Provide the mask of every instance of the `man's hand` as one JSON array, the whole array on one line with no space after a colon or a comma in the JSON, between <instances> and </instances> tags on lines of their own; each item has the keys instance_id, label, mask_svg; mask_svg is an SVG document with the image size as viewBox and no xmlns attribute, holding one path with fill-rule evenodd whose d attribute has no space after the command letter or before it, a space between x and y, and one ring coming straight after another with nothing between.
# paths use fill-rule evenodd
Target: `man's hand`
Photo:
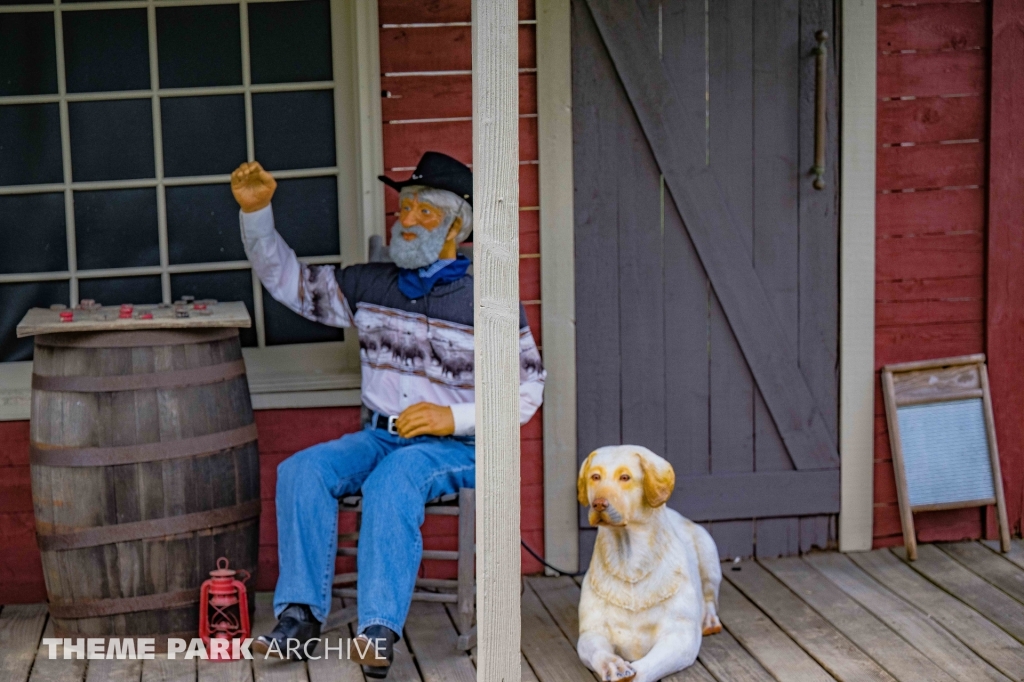
<instances>
[{"instance_id":1,"label":"man's hand","mask_svg":"<svg viewBox=\"0 0 1024 682\"><path fill-rule=\"evenodd\" d=\"M411 438L424 435L447 436L454 434L455 424L452 410L448 407L425 402L421 402L413 405L404 410L399 416L396 422L396 426L399 436L406 438Z\"/></svg>"},{"instance_id":2,"label":"man's hand","mask_svg":"<svg viewBox=\"0 0 1024 682\"><path fill-rule=\"evenodd\" d=\"M277 185L276 181L270 173L264 170L258 162L247 162L240 165L231 175L231 187L233 195L243 212L250 213L262 209L269 205Z\"/></svg>"}]
</instances>

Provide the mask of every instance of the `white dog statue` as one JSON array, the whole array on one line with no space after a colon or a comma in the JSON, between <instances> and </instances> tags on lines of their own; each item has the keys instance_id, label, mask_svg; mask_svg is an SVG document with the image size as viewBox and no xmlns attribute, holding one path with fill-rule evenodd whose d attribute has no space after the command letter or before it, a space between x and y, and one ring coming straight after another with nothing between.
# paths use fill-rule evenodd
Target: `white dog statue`
<instances>
[{"instance_id":1,"label":"white dog statue","mask_svg":"<svg viewBox=\"0 0 1024 682\"><path fill-rule=\"evenodd\" d=\"M606 446L591 453L581 467L578 482L578 501L589 508L589 522L599 528L592 560L584 581L579 606L579 637L577 649L582 662L607 682L654 682L695 663L703 636L722 631L717 612L718 591L722 576L716 544L705 529L665 506L676 482L673 468L667 461L642 446Z\"/></svg>"}]
</instances>

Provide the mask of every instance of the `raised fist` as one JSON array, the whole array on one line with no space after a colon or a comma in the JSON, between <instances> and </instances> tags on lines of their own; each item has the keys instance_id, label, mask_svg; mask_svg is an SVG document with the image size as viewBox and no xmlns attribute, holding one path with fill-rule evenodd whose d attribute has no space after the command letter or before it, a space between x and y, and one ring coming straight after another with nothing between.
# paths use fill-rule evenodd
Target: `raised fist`
<instances>
[{"instance_id":1,"label":"raised fist","mask_svg":"<svg viewBox=\"0 0 1024 682\"><path fill-rule=\"evenodd\" d=\"M262 168L260 164L254 161L241 164L231 175L231 187L233 195L243 212L250 213L262 209L269 205L278 184L271 174Z\"/></svg>"}]
</instances>

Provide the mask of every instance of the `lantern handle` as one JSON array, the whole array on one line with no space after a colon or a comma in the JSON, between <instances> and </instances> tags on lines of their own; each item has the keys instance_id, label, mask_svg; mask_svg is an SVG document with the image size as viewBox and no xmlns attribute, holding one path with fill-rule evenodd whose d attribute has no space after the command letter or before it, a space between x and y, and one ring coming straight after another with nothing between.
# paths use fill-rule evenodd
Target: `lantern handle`
<instances>
[{"instance_id":1,"label":"lantern handle","mask_svg":"<svg viewBox=\"0 0 1024 682\"><path fill-rule=\"evenodd\" d=\"M236 576L243 585L251 578L250 572L244 569L238 569L236 572Z\"/></svg>"},{"instance_id":2,"label":"lantern handle","mask_svg":"<svg viewBox=\"0 0 1024 682\"><path fill-rule=\"evenodd\" d=\"M221 557L217 559L216 565L218 570L227 570L229 565L229 560L225 557Z\"/></svg>"}]
</instances>

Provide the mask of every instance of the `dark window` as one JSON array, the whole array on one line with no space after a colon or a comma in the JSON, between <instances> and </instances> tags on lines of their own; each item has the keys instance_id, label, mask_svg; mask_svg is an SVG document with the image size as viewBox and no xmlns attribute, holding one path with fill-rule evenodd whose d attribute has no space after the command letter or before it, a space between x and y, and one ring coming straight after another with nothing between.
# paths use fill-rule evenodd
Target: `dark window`
<instances>
[{"instance_id":1,"label":"dark window","mask_svg":"<svg viewBox=\"0 0 1024 682\"><path fill-rule=\"evenodd\" d=\"M0 273L52 272L67 270L67 240L64 209L64 193L49 193L18 196L0 196Z\"/></svg>"},{"instance_id":2,"label":"dark window","mask_svg":"<svg viewBox=\"0 0 1024 682\"><path fill-rule=\"evenodd\" d=\"M53 15L47 12L20 14L0 14L0 96L57 93L57 79L54 22Z\"/></svg>"},{"instance_id":3,"label":"dark window","mask_svg":"<svg viewBox=\"0 0 1024 682\"><path fill-rule=\"evenodd\" d=\"M269 170L326 167L334 166L336 162L335 152L333 90L274 93L253 95L253 121L256 158Z\"/></svg>"},{"instance_id":4,"label":"dark window","mask_svg":"<svg viewBox=\"0 0 1024 682\"><path fill-rule=\"evenodd\" d=\"M211 6L163 7L156 9L160 88L172 88L242 84L239 5L215 5Z\"/></svg>"},{"instance_id":5,"label":"dark window","mask_svg":"<svg viewBox=\"0 0 1024 682\"><path fill-rule=\"evenodd\" d=\"M239 209L228 187L222 184L166 188L169 262L173 264L243 260L247 259L241 240L238 216Z\"/></svg>"},{"instance_id":6,"label":"dark window","mask_svg":"<svg viewBox=\"0 0 1024 682\"><path fill-rule=\"evenodd\" d=\"M125 303L140 304L156 304L161 302L162 298L161 281L159 276L146 276L142 277L127 277L96 279L80 279L79 284L80 299L92 299L104 305L117 305Z\"/></svg>"},{"instance_id":7,"label":"dark window","mask_svg":"<svg viewBox=\"0 0 1024 682\"><path fill-rule=\"evenodd\" d=\"M219 301L240 301L244 302L251 318L254 310L252 276L249 270L175 275L171 277L172 297L177 300L186 295L191 295L199 299L215 299ZM247 329L240 329L242 346L251 347L258 345L254 326Z\"/></svg>"},{"instance_id":8,"label":"dark window","mask_svg":"<svg viewBox=\"0 0 1024 682\"><path fill-rule=\"evenodd\" d=\"M245 120L244 100L241 95L168 98L161 100L165 176L181 176L227 174L246 159Z\"/></svg>"},{"instance_id":9,"label":"dark window","mask_svg":"<svg viewBox=\"0 0 1024 682\"><path fill-rule=\"evenodd\" d=\"M63 23L67 92L98 92L147 89L151 88L149 68L148 23L145 9L127 9L121 10L79 11L63 13Z\"/></svg>"},{"instance_id":10,"label":"dark window","mask_svg":"<svg viewBox=\"0 0 1024 682\"><path fill-rule=\"evenodd\" d=\"M248 6L252 82L258 84L271 83L320 81L332 79L330 19L330 9L327 0L306 0L300 2L254 3Z\"/></svg>"},{"instance_id":11,"label":"dark window","mask_svg":"<svg viewBox=\"0 0 1024 682\"><path fill-rule=\"evenodd\" d=\"M79 270L160 265L157 219L156 190L151 188L74 192L77 262Z\"/></svg>"},{"instance_id":12,"label":"dark window","mask_svg":"<svg viewBox=\"0 0 1024 682\"><path fill-rule=\"evenodd\" d=\"M333 177L283 180L279 183L272 202L277 230L299 256L337 255L340 251L340 241L338 221L337 179Z\"/></svg>"},{"instance_id":13,"label":"dark window","mask_svg":"<svg viewBox=\"0 0 1024 682\"><path fill-rule=\"evenodd\" d=\"M48 307L52 304L68 305L70 297L70 285L68 281L53 281L10 284L0 284L0 362L32 360L33 351L33 341L32 337L16 339L16 326L31 307Z\"/></svg>"},{"instance_id":14,"label":"dark window","mask_svg":"<svg viewBox=\"0 0 1024 682\"><path fill-rule=\"evenodd\" d=\"M59 109L57 103L7 106L0 106L0 185L59 183L63 181Z\"/></svg>"},{"instance_id":15,"label":"dark window","mask_svg":"<svg viewBox=\"0 0 1024 682\"><path fill-rule=\"evenodd\" d=\"M266 342L268 346L277 345L331 341L341 341L344 337L342 329L328 326L314 322L298 315L294 312L276 301L266 290L261 287L264 310L264 320L266 336Z\"/></svg>"},{"instance_id":16,"label":"dark window","mask_svg":"<svg viewBox=\"0 0 1024 682\"><path fill-rule=\"evenodd\" d=\"M73 180L78 181L92 181L149 178L155 177L152 108L150 99L90 102L73 102L69 104L70 135Z\"/></svg>"}]
</instances>

